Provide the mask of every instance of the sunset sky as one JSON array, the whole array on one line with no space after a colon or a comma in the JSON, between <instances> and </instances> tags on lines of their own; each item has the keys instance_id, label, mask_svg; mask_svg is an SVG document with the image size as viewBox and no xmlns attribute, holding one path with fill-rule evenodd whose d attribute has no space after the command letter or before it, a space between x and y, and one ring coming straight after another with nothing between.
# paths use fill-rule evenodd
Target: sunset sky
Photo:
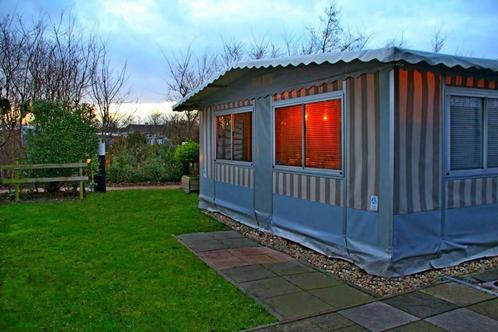
<instances>
[{"instance_id":1,"label":"sunset sky","mask_svg":"<svg viewBox=\"0 0 498 332\"><path fill-rule=\"evenodd\" d=\"M191 44L195 52L217 52L220 48L222 39L236 39L248 44L256 37L281 41L284 34L302 36L306 26L313 26L329 2L328 0L305 1L299 0L281 0L277 1L261 0L181 0L171 1L149 0L138 1L116 0L65 0L61 1L35 0L0 0L0 16L15 12L30 20L41 12L55 19L63 9L75 17L79 26L87 31L93 31L109 44L113 65L120 66L127 60L131 103L122 109L133 111L141 118L154 111L166 112L170 107L166 86L167 70L161 49L167 53L180 52ZM342 13L342 22L345 27L371 35L367 48L383 47L387 40L405 38L408 48L429 50L431 36L438 27L448 38L442 53L471 55L478 57L498 58L498 0L458 1L439 1L429 0L405 1L337 0Z\"/></svg>"}]
</instances>

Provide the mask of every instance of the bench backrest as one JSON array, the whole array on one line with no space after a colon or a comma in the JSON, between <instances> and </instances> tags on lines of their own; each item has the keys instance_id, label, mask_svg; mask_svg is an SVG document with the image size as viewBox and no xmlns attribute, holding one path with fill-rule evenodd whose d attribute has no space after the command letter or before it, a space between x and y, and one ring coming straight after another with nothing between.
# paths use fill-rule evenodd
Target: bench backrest
<instances>
[{"instance_id":1,"label":"bench backrest","mask_svg":"<svg viewBox=\"0 0 498 332\"><path fill-rule=\"evenodd\" d=\"M76 162L78 163L74 163L52 164L14 164L0 165L0 169L25 170L42 169L51 169L74 168L84 168L88 165L87 164L82 162Z\"/></svg>"},{"instance_id":2,"label":"bench backrest","mask_svg":"<svg viewBox=\"0 0 498 332\"><path fill-rule=\"evenodd\" d=\"M83 176L83 169L87 167L87 163L81 162L75 163L51 164L18 164L0 165L0 170L12 170L12 175L8 178L2 179L2 183L7 184L36 183L63 182L85 181L89 180L87 176ZM68 169L71 168L79 168L79 175L77 176L59 177L61 176L51 177L45 177L33 178L19 177L16 171L27 170L59 169Z\"/></svg>"},{"instance_id":3,"label":"bench backrest","mask_svg":"<svg viewBox=\"0 0 498 332\"><path fill-rule=\"evenodd\" d=\"M11 170L12 174L10 178L5 179L0 179L3 184L10 184L15 186L15 201L20 201L20 184L37 183L69 182L79 182L79 187L80 199L83 199L84 195L84 182L89 180L89 176L83 176L83 169L87 167L87 163L78 162L76 163L50 164L18 164L0 165L0 170ZM60 169L68 169L71 168L75 168L79 169L78 175L74 176L62 177L58 176L54 177L41 177L35 178L19 177L16 171L29 170Z\"/></svg>"}]
</instances>

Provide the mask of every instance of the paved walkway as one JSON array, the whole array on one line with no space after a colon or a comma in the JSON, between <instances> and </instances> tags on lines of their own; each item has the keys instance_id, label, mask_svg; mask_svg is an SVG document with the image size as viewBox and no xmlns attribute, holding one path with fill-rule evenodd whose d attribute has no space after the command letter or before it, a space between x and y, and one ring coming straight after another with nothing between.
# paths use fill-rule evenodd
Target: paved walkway
<instances>
[{"instance_id":1,"label":"paved walkway","mask_svg":"<svg viewBox=\"0 0 498 332\"><path fill-rule=\"evenodd\" d=\"M450 282L394 297L383 299L376 298L332 277L328 274L300 262L280 252L264 247L234 231L185 234L177 237L180 241L219 273L261 304L279 319L281 323L253 330L258 331L383 331L387 330L398 331L498 331L498 298L494 296L458 283ZM487 279L492 279L493 275L487 275Z\"/></svg>"}]
</instances>

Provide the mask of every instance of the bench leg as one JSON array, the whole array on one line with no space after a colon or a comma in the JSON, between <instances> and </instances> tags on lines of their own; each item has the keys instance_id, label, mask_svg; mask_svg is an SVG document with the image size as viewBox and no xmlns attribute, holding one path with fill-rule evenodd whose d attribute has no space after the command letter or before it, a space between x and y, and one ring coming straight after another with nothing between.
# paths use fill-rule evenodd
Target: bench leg
<instances>
[{"instance_id":1,"label":"bench leg","mask_svg":"<svg viewBox=\"0 0 498 332\"><path fill-rule=\"evenodd\" d=\"M80 199L81 201L84 197L84 185L83 181L80 181Z\"/></svg>"},{"instance_id":2,"label":"bench leg","mask_svg":"<svg viewBox=\"0 0 498 332\"><path fill-rule=\"evenodd\" d=\"M18 202L20 201L20 186L21 185L17 184L15 186L15 201Z\"/></svg>"}]
</instances>

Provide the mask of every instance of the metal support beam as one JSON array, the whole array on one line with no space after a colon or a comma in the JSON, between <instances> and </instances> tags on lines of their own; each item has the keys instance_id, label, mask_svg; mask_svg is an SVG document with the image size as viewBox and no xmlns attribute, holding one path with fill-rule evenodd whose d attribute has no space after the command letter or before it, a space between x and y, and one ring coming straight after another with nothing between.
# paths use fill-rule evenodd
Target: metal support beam
<instances>
[{"instance_id":1,"label":"metal support beam","mask_svg":"<svg viewBox=\"0 0 498 332\"><path fill-rule=\"evenodd\" d=\"M394 185L394 103L395 94L394 85L394 69L382 70L379 75L380 124L380 172L379 213L379 237L378 242L381 247L385 249L387 253L392 253L393 237L393 215L394 211L393 207Z\"/></svg>"}]
</instances>

